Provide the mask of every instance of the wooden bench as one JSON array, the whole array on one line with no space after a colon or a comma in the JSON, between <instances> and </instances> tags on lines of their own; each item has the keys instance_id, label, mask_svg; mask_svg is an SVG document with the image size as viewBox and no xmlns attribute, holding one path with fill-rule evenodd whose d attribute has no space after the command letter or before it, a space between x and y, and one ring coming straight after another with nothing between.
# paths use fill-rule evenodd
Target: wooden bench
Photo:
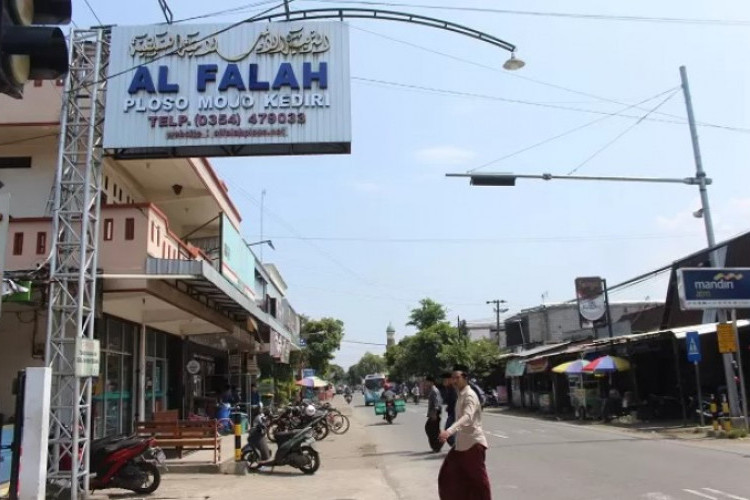
<instances>
[{"instance_id":1,"label":"wooden bench","mask_svg":"<svg viewBox=\"0 0 750 500\"><path fill-rule=\"evenodd\" d=\"M177 450L178 455L180 459L184 450L209 449L214 449L214 463L218 463L221 459L221 442L218 435L216 419L201 421L179 420L172 420L140 422L136 424L137 435L145 437L150 436L155 438L156 444L162 448L173 448Z\"/></svg>"},{"instance_id":2,"label":"wooden bench","mask_svg":"<svg viewBox=\"0 0 750 500\"><path fill-rule=\"evenodd\" d=\"M172 410L159 411L153 413L153 421L158 422L175 422L179 420L179 410L176 409Z\"/></svg>"}]
</instances>

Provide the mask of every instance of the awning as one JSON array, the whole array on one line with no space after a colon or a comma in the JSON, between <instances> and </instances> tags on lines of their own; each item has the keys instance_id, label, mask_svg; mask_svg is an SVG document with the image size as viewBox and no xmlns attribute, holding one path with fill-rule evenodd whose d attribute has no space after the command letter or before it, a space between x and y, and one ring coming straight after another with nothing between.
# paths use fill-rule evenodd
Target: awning
<instances>
[{"instance_id":1,"label":"awning","mask_svg":"<svg viewBox=\"0 0 750 500\"><path fill-rule=\"evenodd\" d=\"M562 343L541 345L539 346L518 352L517 355L522 358L528 359L536 356L542 353L558 350L562 350L568 346L571 342L564 342Z\"/></svg>"},{"instance_id":2,"label":"awning","mask_svg":"<svg viewBox=\"0 0 750 500\"><path fill-rule=\"evenodd\" d=\"M698 332L699 335L702 335L716 332L718 323L707 323L703 324L677 328L670 330L677 339L684 339L687 333L693 331ZM740 328L750 325L750 320L741 319L737 321L737 327Z\"/></svg>"},{"instance_id":3,"label":"awning","mask_svg":"<svg viewBox=\"0 0 750 500\"><path fill-rule=\"evenodd\" d=\"M185 260L159 259L148 257L147 261L145 278L154 277L161 279L168 279L172 276L186 285L193 291L208 297L215 304L232 316L236 321L247 322L256 319L278 332L291 342L292 334L275 318L261 309L255 302L240 291L207 261ZM108 277L116 278L117 274Z\"/></svg>"},{"instance_id":4,"label":"awning","mask_svg":"<svg viewBox=\"0 0 750 500\"><path fill-rule=\"evenodd\" d=\"M519 359L512 359L507 362L505 374L506 378L515 377L519 377L523 375L525 370L525 362Z\"/></svg>"}]
</instances>

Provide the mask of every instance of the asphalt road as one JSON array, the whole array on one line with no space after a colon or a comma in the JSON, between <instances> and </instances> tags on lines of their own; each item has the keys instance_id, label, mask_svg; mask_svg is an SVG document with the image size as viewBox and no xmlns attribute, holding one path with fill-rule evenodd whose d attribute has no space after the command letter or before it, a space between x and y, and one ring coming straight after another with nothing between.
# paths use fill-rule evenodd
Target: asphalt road
<instances>
[{"instance_id":1,"label":"asphalt road","mask_svg":"<svg viewBox=\"0 0 750 500\"><path fill-rule=\"evenodd\" d=\"M712 499L750 500L750 444L727 440L696 443L664 438L656 434L642 434L599 426L586 426L485 412L483 420L490 447L487 454L487 465L495 499L522 500L554 499L565 500L616 500L620 499L683 500ZM439 454L430 453L424 430L426 406L407 403L407 413L399 414L393 425L389 425L376 416L372 407L364 407L361 396L353 401L355 418L364 424L371 446L365 455L378 459L387 484L400 500L437 499L437 475L447 448Z\"/></svg>"}]
</instances>

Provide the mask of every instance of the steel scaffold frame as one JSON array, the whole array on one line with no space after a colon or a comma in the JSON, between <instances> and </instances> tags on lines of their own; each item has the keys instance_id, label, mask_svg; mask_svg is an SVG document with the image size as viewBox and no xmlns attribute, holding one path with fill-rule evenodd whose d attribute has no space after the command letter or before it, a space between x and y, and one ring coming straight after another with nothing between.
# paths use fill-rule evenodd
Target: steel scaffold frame
<instances>
[{"instance_id":1,"label":"steel scaffold frame","mask_svg":"<svg viewBox=\"0 0 750 500\"><path fill-rule=\"evenodd\" d=\"M85 498L89 487L89 459L91 436L91 377L75 377L76 342L82 338L93 338L94 334L97 259L99 234L103 115L107 68L109 56L109 35L102 29L72 30L70 40L70 68L66 81L62 106L61 127L52 216L54 236L50 264L50 279L45 364L52 368L52 389L50 407L50 441L51 449L48 466L48 484L57 489L56 494L69 490L71 500Z\"/></svg>"}]
</instances>

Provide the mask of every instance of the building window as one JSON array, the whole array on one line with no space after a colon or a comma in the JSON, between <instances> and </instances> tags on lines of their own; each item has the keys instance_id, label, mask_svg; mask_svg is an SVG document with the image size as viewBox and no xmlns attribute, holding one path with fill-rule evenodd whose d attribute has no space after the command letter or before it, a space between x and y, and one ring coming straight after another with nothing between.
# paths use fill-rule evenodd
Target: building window
<instances>
[{"instance_id":1,"label":"building window","mask_svg":"<svg viewBox=\"0 0 750 500\"><path fill-rule=\"evenodd\" d=\"M160 226L157 226L156 229L156 244L159 245L161 244L161 230Z\"/></svg>"},{"instance_id":2,"label":"building window","mask_svg":"<svg viewBox=\"0 0 750 500\"><path fill-rule=\"evenodd\" d=\"M44 255L46 252L46 246L47 232L38 232L36 242L36 255Z\"/></svg>"},{"instance_id":3,"label":"building window","mask_svg":"<svg viewBox=\"0 0 750 500\"><path fill-rule=\"evenodd\" d=\"M118 201L121 202L123 201L123 191L121 188L119 191L118 197Z\"/></svg>"},{"instance_id":4,"label":"building window","mask_svg":"<svg viewBox=\"0 0 750 500\"><path fill-rule=\"evenodd\" d=\"M126 218L125 223L125 240L134 240L134 235L135 229L134 218Z\"/></svg>"},{"instance_id":5,"label":"building window","mask_svg":"<svg viewBox=\"0 0 750 500\"><path fill-rule=\"evenodd\" d=\"M107 190L109 186L109 181L108 176L105 176L104 181L104 189Z\"/></svg>"},{"instance_id":6,"label":"building window","mask_svg":"<svg viewBox=\"0 0 750 500\"><path fill-rule=\"evenodd\" d=\"M13 246L13 255L23 255L23 247L24 233L20 232L16 232L18 233L14 233Z\"/></svg>"},{"instance_id":7,"label":"building window","mask_svg":"<svg viewBox=\"0 0 750 500\"><path fill-rule=\"evenodd\" d=\"M104 220L104 238L103 236L104 241L111 241L113 238L113 219L109 218Z\"/></svg>"},{"instance_id":8,"label":"building window","mask_svg":"<svg viewBox=\"0 0 750 500\"><path fill-rule=\"evenodd\" d=\"M153 244L154 241L155 235L155 224L152 220L151 222L150 231L150 240Z\"/></svg>"},{"instance_id":9,"label":"building window","mask_svg":"<svg viewBox=\"0 0 750 500\"><path fill-rule=\"evenodd\" d=\"M116 201L117 197L118 187L116 183L113 183L112 195L113 201Z\"/></svg>"}]
</instances>

